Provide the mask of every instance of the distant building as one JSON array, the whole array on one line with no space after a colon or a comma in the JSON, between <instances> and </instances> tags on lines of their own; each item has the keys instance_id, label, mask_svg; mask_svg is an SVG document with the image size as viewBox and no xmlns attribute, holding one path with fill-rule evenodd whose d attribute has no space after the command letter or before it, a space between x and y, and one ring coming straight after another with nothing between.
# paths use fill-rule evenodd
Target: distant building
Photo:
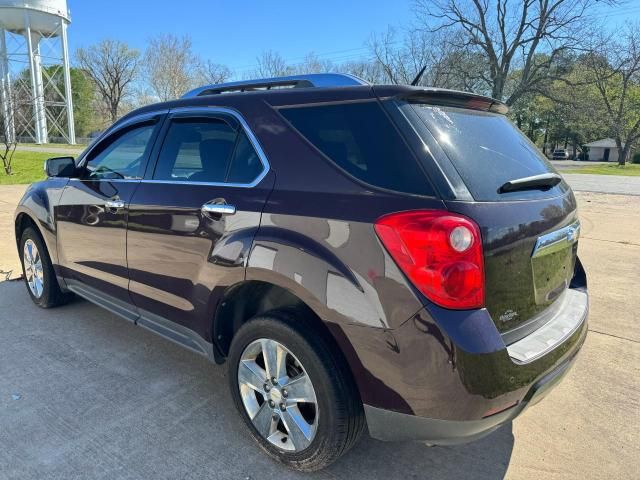
<instances>
[{"instance_id":1,"label":"distant building","mask_svg":"<svg viewBox=\"0 0 640 480\"><path fill-rule=\"evenodd\" d=\"M585 144L588 149L588 161L600 161L617 162L620 154L619 148L617 147L614 139L608 138Z\"/></svg>"}]
</instances>

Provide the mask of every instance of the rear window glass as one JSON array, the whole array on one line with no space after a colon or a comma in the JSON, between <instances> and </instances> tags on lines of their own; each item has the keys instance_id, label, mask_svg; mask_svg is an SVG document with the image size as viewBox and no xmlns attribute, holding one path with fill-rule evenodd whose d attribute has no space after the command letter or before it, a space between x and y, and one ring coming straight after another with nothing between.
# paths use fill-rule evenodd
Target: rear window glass
<instances>
[{"instance_id":1,"label":"rear window glass","mask_svg":"<svg viewBox=\"0 0 640 480\"><path fill-rule=\"evenodd\" d=\"M434 195L427 179L420 166L379 105L375 102L367 102L280 109L281 114L305 137L317 148L338 166L356 178L370 185L403 192L426 195Z\"/></svg>"},{"instance_id":2,"label":"rear window glass","mask_svg":"<svg viewBox=\"0 0 640 480\"><path fill-rule=\"evenodd\" d=\"M442 148L462 178L474 198L478 201L490 201L511 199L510 194L499 194L498 190L506 181L556 171L534 144L503 115L460 108L419 104L411 104L413 108ZM521 197L524 192L517 192ZM536 192L545 195L549 193Z\"/></svg>"}]
</instances>

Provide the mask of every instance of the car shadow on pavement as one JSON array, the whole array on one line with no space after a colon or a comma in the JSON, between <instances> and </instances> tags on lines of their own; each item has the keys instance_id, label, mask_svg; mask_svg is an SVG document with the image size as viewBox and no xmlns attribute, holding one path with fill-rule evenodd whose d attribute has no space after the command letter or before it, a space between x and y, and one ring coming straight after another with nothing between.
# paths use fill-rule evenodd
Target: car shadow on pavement
<instances>
[{"instance_id":1,"label":"car shadow on pavement","mask_svg":"<svg viewBox=\"0 0 640 480\"><path fill-rule=\"evenodd\" d=\"M371 478L407 479L412 478L457 479L499 479L504 477L508 467L514 443L512 424L508 423L485 438L466 445L430 447L418 442L390 443L376 441L367 436L363 440L355 449L327 470L338 478L360 479Z\"/></svg>"},{"instance_id":2,"label":"car shadow on pavement","mask_svg":"<svg viewBox=\"0 0 640 480\"><path fill-rule=\"evenodd\" d=\"M0 462L3 478L28 478L164 479L187 478L243 479L274 478L281 480L303 478L326 479L408 479L412 478L493 479L505 477L514 444L511 424L507 424L489 436L470 444L452 447L429 447L420 443L383 443L365 436L353 450L324 471L308 474L293 472L267 458L253 442L236 412L229 392L225 366L213 366L206 360L81 299L59 308L42 310L32 304L22 282L0 282Z\"/></svg>"}]
</instances>

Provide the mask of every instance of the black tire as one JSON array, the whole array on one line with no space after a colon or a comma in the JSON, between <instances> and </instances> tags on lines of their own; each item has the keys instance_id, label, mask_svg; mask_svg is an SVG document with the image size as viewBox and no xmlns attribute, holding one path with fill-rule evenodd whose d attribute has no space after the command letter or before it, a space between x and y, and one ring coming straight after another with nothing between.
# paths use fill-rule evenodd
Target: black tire
<instances>
[{"instance_id":1,"label":"black tire","mask_svg":"<svg viewBox=\"0 0 640 480\"><path fill-rule=\"evenodd\" d=\"M357 389L344 359L326 332L320 330L295 310L280 310L257 317L244 324L235 335L230 348L228 363L231 393L235 404L247 427L258 444L269 456L291 468L301 471L315 471L326 467L335 461L356 444L364 430L365 418ZM299 360L312 383L317 396L318 418L315 436L309 445L300 451L288 452L276 447L262 436L253 424L244 406L238 382L238 366L243 353L252 342L262 338L273 340L283 345Z\"/></svg>"},{"instance_id":2,"label":"black tire","mask_svg":"<svg viewBox=\"0 0 640 480\"><path fill-rule=\"evenodd\" d=\"M42 308L50 308L68 303L73 297L73 293L65 293L60 289L51 260L45 244L39 232L32 227L27 227L23 232L20 239L19 248L19 253L26 287L30 297L35 304ZM35 245L41 258L43 287L41 295L37 297L32 291L27 280L27 273L25 268L24 249L25 243L30 239Z\"/></svg>"}]
</instances>

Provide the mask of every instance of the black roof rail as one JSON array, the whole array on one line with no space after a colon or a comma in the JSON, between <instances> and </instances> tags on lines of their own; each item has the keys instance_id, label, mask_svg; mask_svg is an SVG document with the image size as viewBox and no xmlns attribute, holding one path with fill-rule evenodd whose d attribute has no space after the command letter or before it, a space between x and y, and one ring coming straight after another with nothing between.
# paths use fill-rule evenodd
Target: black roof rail
<instances>
[{"instance_id":1,"label":"black roof rail","mask_svg":"<svg viewBox=\"0 0 640 480\"><path fill-rule=\"evenodd\" d=\"M348 86L370 85L368 82L355 76L349 74L327 73L315 74L298 75L241 81L210 85L199 87L185 94L182 98L191 98L201 96L227 93L251 91L260 89L289 88L335 87Z\"/></svg>"}]
</instances>

